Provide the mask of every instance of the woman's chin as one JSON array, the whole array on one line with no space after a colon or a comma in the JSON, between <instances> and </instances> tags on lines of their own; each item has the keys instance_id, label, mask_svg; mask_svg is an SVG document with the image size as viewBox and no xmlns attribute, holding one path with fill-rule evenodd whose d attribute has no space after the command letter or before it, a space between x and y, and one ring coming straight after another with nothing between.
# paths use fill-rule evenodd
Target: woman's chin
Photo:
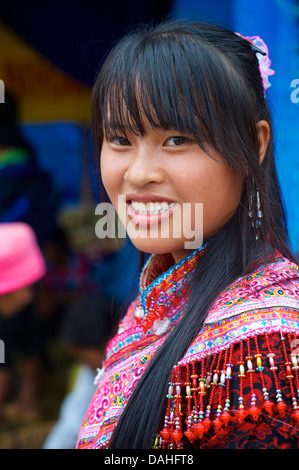
<instances>
[{"instance_id":1,"label":"woman's chin","mask_svg":"<svg viewBox=\"0 0 299 470\"><path fill-rule=\"evenodd\" d=\"M159 238L155 239L149 237L145 238L139 236L137 237L130 237L130 234L128 234L132 243L137 249L146 253L153 254L160 254L178 252L185 251L184 244L185 244L185 240Z\"/></svg>"}]
</instances>

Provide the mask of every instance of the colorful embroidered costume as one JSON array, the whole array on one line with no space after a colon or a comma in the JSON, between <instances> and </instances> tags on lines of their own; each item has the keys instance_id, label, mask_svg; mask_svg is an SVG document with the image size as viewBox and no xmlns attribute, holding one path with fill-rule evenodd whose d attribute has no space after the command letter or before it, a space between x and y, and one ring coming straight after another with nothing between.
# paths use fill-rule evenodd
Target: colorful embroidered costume
<instances>
[{"instance_id":1,"label":"colorful embroidered costume","mask_svg":"<svg viewBox=\"0 0 299 470\"><path fill-rule=\"evenodd\" d=\"M249 276L240 278L217 298L209 312L202 329L179 363L174 366L171 382L165 393L167 400L164 420L157 431L155 448L299 448L299 442L299 287L299 267L276 252L276 259L266 264L257 263ZM137 299L132 303L120 325L118 333L110 342L98 386L84 419L77 442L77 448L107 448L118 419L143 372L174 326L186 312L188 296L188 288L197 261L205 250L205 246L192 252L182 261L172 266L172 255L152 255L146 263L140 277L140 291Z\"/></svg>"}]
</instances>

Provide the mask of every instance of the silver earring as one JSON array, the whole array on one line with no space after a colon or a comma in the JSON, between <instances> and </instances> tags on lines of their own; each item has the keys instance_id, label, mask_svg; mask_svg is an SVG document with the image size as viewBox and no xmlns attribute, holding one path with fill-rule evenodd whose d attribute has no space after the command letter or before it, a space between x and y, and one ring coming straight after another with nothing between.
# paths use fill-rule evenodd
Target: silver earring
<instances>
[{"instance_id":1,"label":"silver earring","mask_svg":"<svg viewBox=\"0 0 299 470\"><path fill-rule=\"evenodd\" d=\"M256 239L260 238L259 237L259 228L261 225L261 220L263 216L263 214L261 208L260 194L258 188L256 191L256 200L257 208L256 215L257 213L257 218L254 223L254 221L252 221L252 227L256 229L257 230ZM250 199L248 216L253 219L253 213L252 209L253 203L253 193L251 193L249 197Z\"/></svg>"}]
</instances>

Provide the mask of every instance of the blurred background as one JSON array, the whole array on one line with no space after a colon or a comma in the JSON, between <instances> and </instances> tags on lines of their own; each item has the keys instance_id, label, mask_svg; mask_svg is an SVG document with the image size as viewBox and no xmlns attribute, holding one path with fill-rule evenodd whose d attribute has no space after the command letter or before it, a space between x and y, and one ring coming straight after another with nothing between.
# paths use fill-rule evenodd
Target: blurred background
<instances>
[{"instance_id":1,"label":"blurred background","mask_svg":"<svg viewBox=\"0 0 299 470\"><path fill-rule=\"evenodd\" d=\"M99 240L95 235L95 207L101 200L98 185L99 177L93 167L90 128L90 112L91 92L98 67L113 43L131 27L141 22L148 23L170 17L191 20L204 20L226 26L246 36L259 35L268 46L275 75L269 78L272 85L266 92L273 119L277 166L287 213L292 248L299 256L299 0L143 0L109 1L73 0L17 1L2 2L0 16L0 222L25 221L34 229L48 268L46 276L34 287L34 301L8 318L0 315L0 338L5 342L5 363L0 364L0 448L74 448L77 431L94 389L93 378L101 362L106 343L114 332L118 312L126 308L135 295L138 282L138 254L128 239L114 240Z\"/></svg>"}]
</instances>

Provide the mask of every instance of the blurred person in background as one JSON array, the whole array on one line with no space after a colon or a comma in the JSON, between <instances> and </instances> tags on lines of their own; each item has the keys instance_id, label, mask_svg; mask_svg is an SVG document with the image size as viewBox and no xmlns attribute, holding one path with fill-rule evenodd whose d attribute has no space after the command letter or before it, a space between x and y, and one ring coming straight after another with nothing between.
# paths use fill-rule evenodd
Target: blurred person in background
<instances>
[{"instance_id":1,"label":"blurred person in background","mask_svg":"<svg viewBox=\"0 0 299 470\"><path fill-rule=\"evenodd\" d=\"M96 283L92 279L92 266L88 257L83 253L75 252L70 245L67 234L61 227L57 225L43 246L44 253L47 265L47 273L39 285L35 307L38 316L44 326L45 335L45 340L56 339L67 310L72 304L92 291Z\"/></svg>"},{"instance_id":2,"label":"blurred person in background","mask_svg":"<svg viewBox=\"0 0 299 470\"><path fill-rule=\"evenodd\" d=\"M28 223L33 229L41 247L48 238L54 229L59 202L59 195L53 184L49 175L40 168L33 150L20 131L18 123L18 103L11 93L5 92L5 103L1 103L0 110L0 222L11 222L20 221Z\"/></svg>"},{"instance_id":3,"label":"blurred person in background","mask_svg":"<svg viewBox=\"0 0 299 470\"><path fill-rule=\"evenodd\" d=\"M44 275L46 271L46 265L34 232L27 223L16 223L0 224L0 336L5 346L5 362L0 364L0 422L3 421L3 406L9 394L12 376L12 367L15 352L21 353L20 380L17 399L17 409L20 414L37 413L37 403L40 363L40 338L36 326L36 322L32 321L32 310L25 310L34 301L34 286ZM25 312L21 322L15 322L21 313Z\"/></svg>"},{"instance_id":4,"label":"blurred person in background","mask_svg":"<svg viewBox=\"0 0 299 470\"><path fill-rule=\"evenodd\" d=\"M43 246L50 236L55 226L57 212L59 205L59 195L53 184L49 175L40 168L33 149L20 130L19 121L19 107L17 98L6 89L5 94L5 102L0 104L0 223L24 222L32 228L36 237L39 247L43 253ZM43 324L38 318L35 311L35 294L30 301L24 303L24 307L18 310L18 315L0 320L0 335L9 346L9 355L7 356L6 367L8 366L16 352L21 348L24 354L36 358L22 368L27 378L28 388L36 389L37 372L45 358L44 337ZM23 405L23 412L30 415L37 415L36 406L27 406ZM29 395L37 393L35 391L28 391ZM11 409L13 415L16 410Z\"/></svg>"},{"instance_id":5,"label":"blurred person in background","mask_svg":"<svg viewBox=\"0 0 299 470\"><path fill-rule=\"evenodd\" d=\"M95 390L95 383L96 371L101 368L105 353L105 349L108 341L115 332L115 306L113 307L111 299L100 291L92 296L86 296L69 308L63 323L61 331L61 339L68 352L75 361L76 371L74 383L70 388L70 392L65 398L61 406L58 421L46 439L43 446L44 449L70 449L75 447L78 432L88 405Z\"/></svg>"}]
</instances>

